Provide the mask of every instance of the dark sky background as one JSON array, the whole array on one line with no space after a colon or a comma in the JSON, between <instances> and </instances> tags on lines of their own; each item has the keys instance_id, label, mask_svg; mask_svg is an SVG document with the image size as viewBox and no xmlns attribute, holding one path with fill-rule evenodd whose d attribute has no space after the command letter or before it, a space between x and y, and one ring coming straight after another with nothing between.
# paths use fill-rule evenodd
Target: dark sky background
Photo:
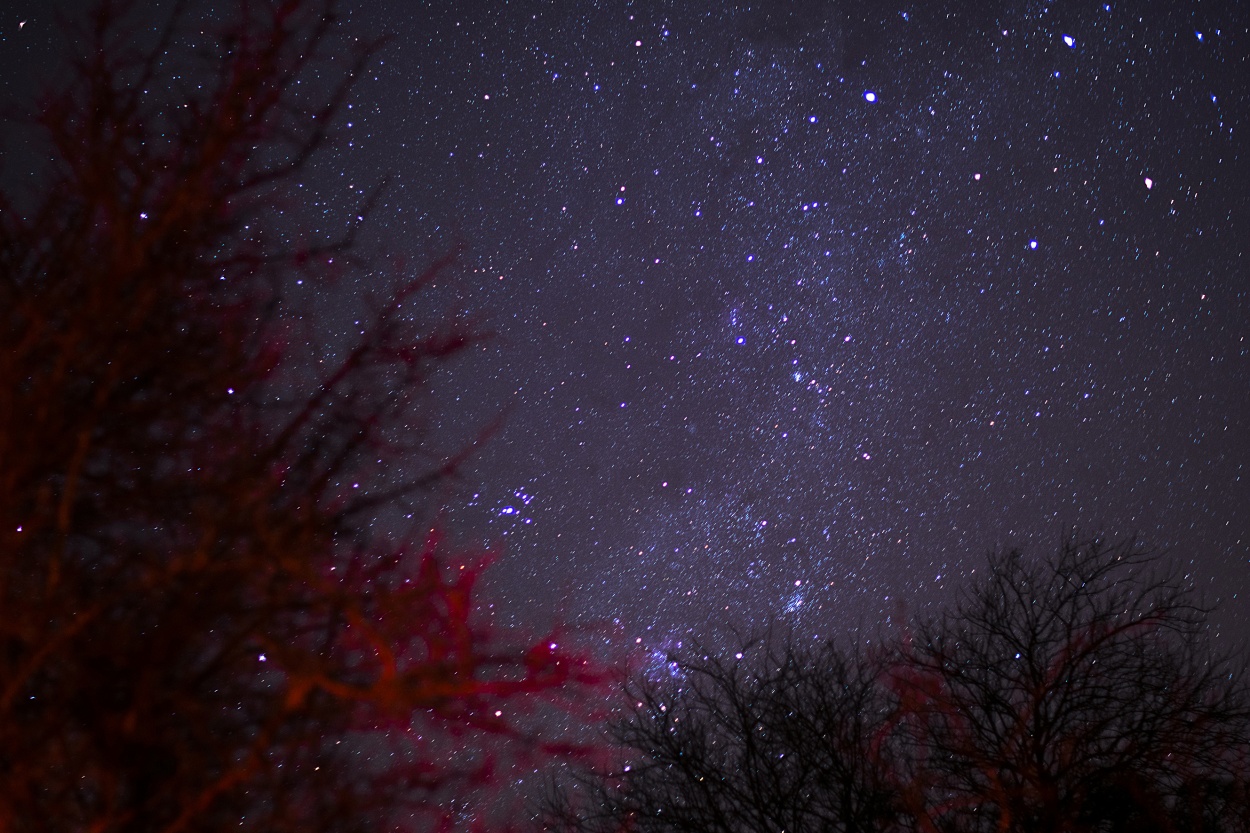
<instances>
[{"instance_id":1,"label":"dark sky background","mask_svg":"<svg viewBox=\"0 0 1250 833\"><path fill-rule=\"evenodd\" d=\"M461 241L466 249L439 295L498 335L443 379L439 438L451 446L506 410L505 426L463 472L446 518L463 538L502 545L491 583L503 621L620 625L607 639L664 649L697 634L783 622L815 635L881 627L901 610L924 611L984 566L988 550L1015 545L1044 556L1069 532L1137 535L1182 563L1199 589L1223 604L1214 622L1227 639L1242 640L1250 627L1250 302L1247 130L1250 126L1250 11L1236 2L897 2L397 2L344 3L348 31L391 38L351 98L343 137L300 178L299 203L311 228L340 229L353 201L389 176L366 241L416 261ZM0 22L5 65L37 65L54 25L40 3L27 5L21 31L10 11ZM304 287L336 333L371 286L367 275L330 289Z\"/></svg>"}]
</instances>

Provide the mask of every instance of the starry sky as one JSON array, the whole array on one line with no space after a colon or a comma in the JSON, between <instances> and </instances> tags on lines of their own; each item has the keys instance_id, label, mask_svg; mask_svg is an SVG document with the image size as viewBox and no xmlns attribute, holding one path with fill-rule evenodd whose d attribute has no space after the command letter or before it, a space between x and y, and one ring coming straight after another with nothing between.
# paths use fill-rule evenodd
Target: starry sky
<instances>
[{"instance_id":1,"label":"starry sky","mask_svg":"<svg viewBox=\"0 0 1250 833\"><path fill-rule=\"evenodd\" d=\"M440 378L435 436L451 449L502 413L506 420L448 491L445 520L461 538L500 546L489 584L502 622L610 625L612 639L666 649L687 638L781 622L818 635L879 626L895 615L926 610L984 566L987 551L1016 545L1043 556L1068 532L1132 535L1172 553L1201 591L1222 604L1214 629L1239 642L1250 632L1250 227L1246 132L1250 125L1250 9L1233 2L775 0L767 1L344 2L346 30L389 39L351 97L341 135L297 182L306 225L341 230L356 201L387 180L363 242L417 262L460 243L459 265L441 278L432 298L496 334ZM325 314L327 332L350 329L352 304L372 291L368 273L332 287L300 287ZM34 12L20 35L6 18L2 46L30 51L52 22Z\"/></svg>"}]
</instances>

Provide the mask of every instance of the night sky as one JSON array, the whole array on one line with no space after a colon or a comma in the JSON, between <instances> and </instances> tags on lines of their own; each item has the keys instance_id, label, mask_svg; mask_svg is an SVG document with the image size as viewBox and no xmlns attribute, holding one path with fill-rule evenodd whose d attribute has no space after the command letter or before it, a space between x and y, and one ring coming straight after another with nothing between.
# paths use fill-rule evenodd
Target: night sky
<instances>
[{"instance_id":1,"label":"night sky","mask_svg":"<svg viewBox=\"0 0 1250 833\"><path fill-rule=\"evenodd\" d=\"M1216 629L1239 641L1250 627L1250 227L1246 132L1250 125L1250 10L1233 2L767 2L389 2L345 3L346 32L390 38L351 97L341 136L297 182L302 224L318 233L344 229L358 199L389 178L364 242L417 264L460 243L460 264L441 278L434 298L496 334L440 379L437 441L452 448L503 412L506 422L448 490L446 522L461 540L501 547L490 581L500 622L539 625L551 617L604 630L607 641L667 649L690 637L784 622L817 636L887 626L887 617L927 610L984 565L987 551L1015 545L1044 556L1069 532L1138 535L1180 562L1201 591L1222 602ZM372 287L367 272L337 285L298 287L324 316L331 342ZM23 29L6 12L0 48L30 62L50 39L54 20L31 3Z\"/></svg>"}]
</instances>

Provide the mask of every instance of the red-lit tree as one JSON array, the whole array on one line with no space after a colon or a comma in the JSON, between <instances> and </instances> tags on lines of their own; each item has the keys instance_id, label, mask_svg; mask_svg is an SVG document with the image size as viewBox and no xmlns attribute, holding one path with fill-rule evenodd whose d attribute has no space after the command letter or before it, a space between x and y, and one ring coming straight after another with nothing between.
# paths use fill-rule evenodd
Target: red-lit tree
<instances>
[{"instance_id":1,"label":"red-lit tree","mask_svg":"<svg viewBox=\"0 0 1250 833\"><path fill-rule=\"evenodd\" d=\"M241 5L230 25L202 43L198 58L178 50L179 19L145 49L133 48L121 14L105 3L82 30L70 82L35 105L34 118L51 157L35 191L0 203L0 831L369 830L449 819L464 806L465 790L488 779L502 743L522 752L547 750L525 715L566 705L596 677L586 664L550 639L512 642L476 617L472 583L483 558L446 553L430 530L430 486L455 465L424 452L421 418L431 372L475 337L456 319L422 320L419 292L450 264L442 260L401 286L355 339L322 356L289 336L297 319L282 295L295 279L324 280L350 240L319 247L291 244L278 215L290 179L320 146L369 49L332 46L333 20L327 8L285 0ZM316 75L324 96L306 93Z\"/></svg>"}]
</instances>

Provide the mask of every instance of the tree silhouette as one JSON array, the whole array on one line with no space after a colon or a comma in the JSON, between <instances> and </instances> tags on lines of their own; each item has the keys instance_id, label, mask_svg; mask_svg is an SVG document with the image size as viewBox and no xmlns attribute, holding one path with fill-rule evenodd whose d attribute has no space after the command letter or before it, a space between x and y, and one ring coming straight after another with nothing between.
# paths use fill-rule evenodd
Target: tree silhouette
<instances>
[{"instance_id":1,"label":"tree silhouette","mask_svg":"<svg viewBox=\"0 0 1250 833\"><path fill-rule=\"evenodd\" d=\"M544 819L546 829L569 831L878 831L1179 832L1246 830L1250 815L1250 700L1235 666L1213 654L1205 638L1206 610L1195 601L1184 580L1130 541L1111 544L1066 542L1055 558L1033 563L1016 551L996 557L950 612L904 631L870 654L852 652L832 642L816 648L789 642L745 648L730 659L675 656L671 678L637 680L631 693L634 709L614 730L622 755L616 766L574 776L552 793Z\"/></svg>"},{"instance_id":2,"label":"tree silhouette","mask_svg":"<svg viewBox=\"0 0 1250 833\"><path fill-rule=\"evenodd\" d=\"M924 830L1019 830L1023 831L1243 829L1231 802L1244 802L1250 723L1246 693L1229 664L1214 657L1204 639L1205 612L1179 578L1130 541L1111 546L1096 541L1084 546L1065 545L1055 559L1037 566L1015 551L992 559L988 575L949 615L917 628L890 656L884 679L897 700L891 728L899 753L898 785L911 814Z\"/></svg>"},{"instance_id":3,"label":"tree silhouette","mask_svg":"<svg viewBox=\"0 0 1250 833\"><path fill-rule=\"evenodd\" d=\"M611 833L618 830L661 831L823 830L856 832L874 830L894 815L894 797L883 769L864 753L885 721L884 703L866 663L831 646L764 645L751 645L729 660L697 655L676 660L677 668L668 679L645 678L629 687L630 716L616 725L612 740L625 751L615 768L591 775L583 774L547 802L544 822L548 829ZM763 654L750 660L740 658L746 653Z\"/></svg>"},{"instance_id":4,"label":"tree silhouette","mask_svg":"<svg viewBox=\"0 0 1250 833\"><path fill-rule=\"evenodd\" d=\"M456 461L431 456L423 432L430 374L477 337L462 321L422 317L421 289L451 265L445 258L399 286L352 340L321 353L298 338L299 317L284 293L297 280L324 282L350 257L351 236L318 246L294 243L282 217L294 175L322 144L371 47L335 43L331 9L298 0L241 4L226 30L201 38L199 54L177 46L193 33L177 15L149 47L136 48L124 14L104 2L79 33L70 80L38 103L32 113L50 159L35 191L0 202L0 831L370 830L450 819L451 797L488 780L501 754L545 753L560 747L535 735L534 711L574 707L577 692L599 676L553 637L519 642L475 615L474 580L486 557L448 552L431 529L434 485L453 471Z\"/></svg>"}]
</instances>

